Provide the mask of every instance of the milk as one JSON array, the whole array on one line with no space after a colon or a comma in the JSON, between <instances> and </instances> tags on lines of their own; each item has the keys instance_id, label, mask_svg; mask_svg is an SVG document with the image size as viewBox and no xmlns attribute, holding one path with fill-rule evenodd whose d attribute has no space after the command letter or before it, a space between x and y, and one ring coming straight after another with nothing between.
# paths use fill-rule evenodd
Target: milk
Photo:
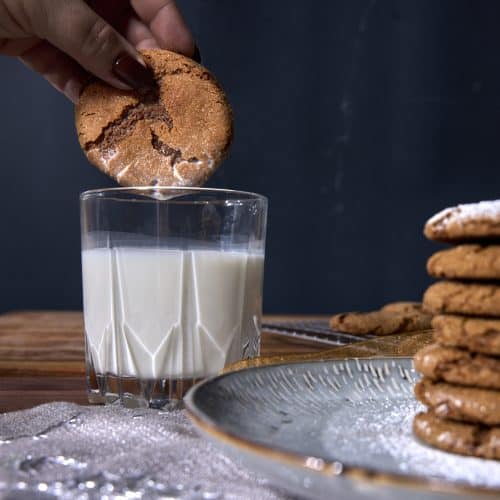
<instances>
[{"instance_id":1,"label":"milk","mask_svg":"<svg viewBox=\"0 0 500 500\"><path fill-rule=\"evenodd\" d=\"M262 254L232 251L120 247L83 250L82 255L84 309L86 339L96 373L147 379L198 378L216 374L226 365L243 357L258 355L258 345L264 260Z\"/></svg>"}]
</instances>

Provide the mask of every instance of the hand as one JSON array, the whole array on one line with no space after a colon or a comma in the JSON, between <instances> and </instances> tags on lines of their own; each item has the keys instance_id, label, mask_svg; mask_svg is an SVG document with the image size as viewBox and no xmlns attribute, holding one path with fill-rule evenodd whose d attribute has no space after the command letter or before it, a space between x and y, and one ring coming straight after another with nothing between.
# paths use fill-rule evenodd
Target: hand
<instances>
[{"instance_id":1,"label":"hand","mask_svg":"<svg viewBox=\"0 0 500 500\"><path fill-rule=\"evenodd\" d=\"M83 84L87 80L89 72L116 87L123 89L139 88L151 84L151 75L136 49L165 48L190 56L194 55L195 47L193 39L173 0L0 0L0 54L19 57L26 65L41 74L56 88L74 102L78 100Z\"/></svg>"}]
</instances>

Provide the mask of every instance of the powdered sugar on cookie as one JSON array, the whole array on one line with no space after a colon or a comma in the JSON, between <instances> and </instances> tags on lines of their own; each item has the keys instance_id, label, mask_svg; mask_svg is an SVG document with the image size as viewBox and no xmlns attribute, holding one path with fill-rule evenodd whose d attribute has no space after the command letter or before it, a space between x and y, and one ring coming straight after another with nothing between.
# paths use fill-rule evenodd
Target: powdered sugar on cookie
<instances>
[{"instance_id":1,"label":"powdered sugar on cookie","mask_svg":"<svg viewBox=\"0 0 500 500\"><path fill-rule=\"evenodd\" d=\"M426 224L424 230L424 234L430 239L444 241L461 241L490 238L500 238L500 200L492 200L469 204L464 204L444 209L429 219Z\"/></svg>"}]
</instances>

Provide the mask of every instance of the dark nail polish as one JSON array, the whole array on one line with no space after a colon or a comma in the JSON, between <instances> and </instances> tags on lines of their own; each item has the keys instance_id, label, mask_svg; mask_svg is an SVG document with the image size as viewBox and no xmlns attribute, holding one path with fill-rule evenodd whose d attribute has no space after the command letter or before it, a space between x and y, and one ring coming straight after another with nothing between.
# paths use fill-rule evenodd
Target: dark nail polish
<instances>
[{"instance_id":1,"label":"dark nail polish","mask_svg":"<svg viewBox=\"0 0 500 500\"><path fill-rule=\"evenodd\" d=\"M201 64L201 56L200 51L197 45L195 44L194 48L194 52L192 58L194 61Z\"/></svg>"},{"instance_id":2,"label":"dark nail polish","mask_svg":"<svg viewBox=\"0 0 500 500\"><path fill-rule=\"evenodd\" d=\"M153 73L151 69L145 67L130 55L126 53L122 53L116 59L113 65L113 74L126 84L136 89L151 88L155 86L155 82Z\"/></svg>"}]
</instances>

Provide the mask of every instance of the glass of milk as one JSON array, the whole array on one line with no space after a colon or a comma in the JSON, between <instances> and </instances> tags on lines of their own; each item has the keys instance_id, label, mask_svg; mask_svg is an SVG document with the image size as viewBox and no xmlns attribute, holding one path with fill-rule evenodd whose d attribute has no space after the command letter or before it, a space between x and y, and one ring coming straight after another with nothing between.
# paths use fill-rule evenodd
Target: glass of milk
<instances>
[{"instance_id":1,"label":"glass of milk","mask_svg":"<svg viewBox=\"0 0 500 500\"><path fill-rule=\"evenodd\" d=\"M266 198L256 194L236 191L198 188L140 187L104 189L84 192L81 196L82 263L88 397L91 403L120 403L129 407L163 407L176 404L196 381L218 373L230 363L259 355L267 202Z\"/></svg>"}]
</instances>

